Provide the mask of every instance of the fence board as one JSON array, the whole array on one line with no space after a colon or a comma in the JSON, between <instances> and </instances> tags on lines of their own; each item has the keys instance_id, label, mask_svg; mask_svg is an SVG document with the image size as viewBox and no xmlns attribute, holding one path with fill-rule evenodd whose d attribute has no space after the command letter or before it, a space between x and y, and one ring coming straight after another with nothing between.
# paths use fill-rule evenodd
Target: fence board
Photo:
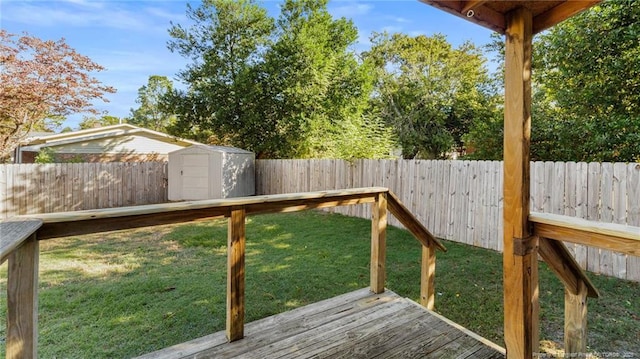
<instances>
[{"instance_id":1,"label":"fence board","mask_svg":"<svg viewBox=\"0 0 640 359\"><path fill-rule=\"evenodd\" d=\"M138 165L127 163L90 163L36 164L18 164L0 165L0 219L22 214L31 214L137 205L167 202L166 170L167 164L162 162L145 162ZM135 182L123 180L137 177L140 182L138 187Z\"/></svg>"}]
</instances>

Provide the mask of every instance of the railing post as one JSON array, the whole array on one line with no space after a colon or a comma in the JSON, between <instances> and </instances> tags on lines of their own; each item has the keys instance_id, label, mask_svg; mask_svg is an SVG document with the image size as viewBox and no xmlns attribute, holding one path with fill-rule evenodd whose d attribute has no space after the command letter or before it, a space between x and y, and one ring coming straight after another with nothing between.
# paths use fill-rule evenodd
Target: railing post
<instances>
[{"instance_id":1,"label":"railing post","mask_svg":"<svg viewBox=\"0 0 640 359\"><path fill-rule=\"evenodd\" d=\"M565 357L578 358L586 358L587 328L587 296L588 292L586 284L582 280L578 280L578 293L574 295L565 286L565 320L564 331Z\"/></svg>"},{"instance_id":2,"label":"railing post","mask_svg":"<svg viewBox=\"0 0 640 359\"><path fill-rule=\"evenodd\" d=\"M371 291L375 293L383 293L385 286L385 270L386 266L385 262L386 252L386 238L387 216L387 193L378 193L376 197L375 201L372 205L372 222L371 245L370 283Z\"/></svg>"},{"instance_id":3,"label":"railing post","mask_svg":"<svg viewBox=\"0 0 640 359\"><path fill-rule=\"evenodd\" d=\"M7 301L7 323L6 358L21 358L26 359L37 358L37 326L38 276L39 246L36 235L32 233L8 258Z\"/></svg>"},{"instance_id":4,"label":"railing post","mask_svg":"<svg viewBox=\"0 0 640 359\"><path fill-rule=\"evenodd\" d=\"M421 272L421 291L420 304L430 310L434 310L435 300L435 291L434 287L435 279L436 255L436 249L434 245L424 246L423 244L422 249Z\"/></svg>"},{"instance_id":5,"label":"railing post","mask_svg":"<svg viewBox=\"0 0 640 359\"><path fill-rule=\"evenodd\" d=\"M245 282L245 222L246 212L243 207L233 207L228 221L227 266L227 297L226 320L226 331L227 339L231 342L237 340L242 339L244 335L244 324Z\"/></svg>"},{"instance_id":6,"label":"railing post","mask_svg":"<svg viewBox=\"0 0 640 359\"><path fill-rule=\"evenodd\" d=\"M504 145L504 183L503 187L504 205L503 211L504 227L503 233L504 335L507 359L533 358L539 350L538 317L538 267L537 238L531 235L528 219L530 192L530 166L531 94L532 27L533 17L530 10L522 6L506 14L505 67Z\"/></svg>"}]
</instances>

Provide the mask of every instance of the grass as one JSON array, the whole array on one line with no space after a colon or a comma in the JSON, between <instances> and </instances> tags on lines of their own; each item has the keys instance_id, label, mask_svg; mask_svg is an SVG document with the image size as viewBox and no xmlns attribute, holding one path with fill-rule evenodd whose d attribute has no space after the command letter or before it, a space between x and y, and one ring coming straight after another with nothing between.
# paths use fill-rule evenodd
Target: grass
<instances>
[{"instance_id":1,"label":"grass","mask_svg":"<svg viewBox=\"0 0 640 359\"><path fill-rule=\"evenodd\" d=\"M226 284L226 221L213 221L207 223L176 225L67 238L41 242L39 316L39 355L44 358L114 358L135 356L224 329ZM367 286L369 278L370 221L321 212L252 216L247 224L246 320L251 321ZM496 252L445 241L448 253L438 253L436 273L436 310L447 317L502 345L502 282L501 255ZM589 302L589 349L597 353L630 352L640 356L640 284L601 276L590 276L603 297ZM419 289L420 247L408 232L390 227L387 238L387 288L418 301ZM540 265L541 338L548 351L561 348L563 328L563 288L547 268ZM6 304L6 263L0 269L0 321L5 322ZM5 326L0 324L0 356L4 355Z\"/></svg>"}]
</instances>

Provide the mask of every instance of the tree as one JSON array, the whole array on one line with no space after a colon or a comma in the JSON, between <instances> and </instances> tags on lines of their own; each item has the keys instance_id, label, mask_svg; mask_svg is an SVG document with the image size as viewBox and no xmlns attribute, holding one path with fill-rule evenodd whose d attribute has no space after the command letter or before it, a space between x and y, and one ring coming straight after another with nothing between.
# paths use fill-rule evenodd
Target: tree
<instances>
[{"instance_id":1,"label":"tree","mask_svg":"<svg viewBox=\"0 0 640 359\"><path fill-rule=\"evenodd\" d=\"M261 101L253 102L259 104L255 124L262 126L267 122L271 137L266 138L264 150L272 157L329 157L336 158L381 157L388 156L393 145L391 134L378 117L365 114L375 78L369 65L359 63L354 53L349 50L358 37L357 29L351 21L344 18L333 19L327 9L327 1L319 0L285 1L278 19L273 44L265 53L265 62L258 68L263 79L264 96Z\"/></svg>"},{"instance_id":2,"label":"tree","mask_svg":"<svg viewBox=\"0 0 640 359\"><path fill-rule=\"evenodd\" d=\"M96 128L107 126L120 124L124 121L116 116L104 115L100 117L84 117L83 121L79 122L79 130L87 129Z\"/></svg>"},{"instance_id":3,"label":"tree","mask_svg":"<svg viewBox=\"0 0 640 359\"><path fill-rule=\"evenodd\" d=\"M131 109L131 117L128 122L134 125L151 129L153 130L165 132L175 119L175 115L171 111L167 112L165 108L162 104L163 98L169 94L173 88L173 83L165 76L153 75L149 77L147 85L140 87L138 91L138 96L136 101L140 106L136 109Z\"/></svg>"},{"instance_id":4,"label":"tree","mask_svg":"<svg viewBox=\"0 0 640 359\"><path fill-rule=\"evenodd\" d=\"M348 158L365 156L378 157L388 154L392 144L389 132L377 117L364 115L374 79L349 49L357 38L357 31L352 22L345 19L333 19L327 10L327 0L289 0L284 2L277 21L268 17L265 11L250 1L235 2L221 1L204 2L202 9L190 11L199 15L195 25L189 30L173 26L172 33L175 40L170 46L193 58L195 63L180 75L189 86L188 90L182 93L174 91L168 103L175 106L178 119L172 129L173 133L240 147L255 151L258 157L337 157Z\"/></svg>"},{"instance_id":5,"label":"tree","mask_svg":"<svg viewBox=\"0 0 640 359\"><path fill-rule=\"evenodd\" d=\"M172 38L168 45L170 49L193 61L185 70L179 73L179 77L188 87L187 91L175 90L166 96L165 107L174 109L177 118L175 123L169 129L173 134L202 141L233 145L242 139L233 130L239 127L245 116L245 110L248 104L247 99L252 93L254 79L253 66L261 57L262 52L269 42L269 37L274 25L266 10L260 7L252 0L231 1L227 0L204 0L198 9L187 4L187 17L194 23L188 28L173 24L169 31Z\"/></svg>"},{"instance_id":6,"label":"tree","mask_svg":"<svg viewBox=\"0 0 640 359\"><path fill-rule=\"evenodd\" d=\"M26 34L19 36L0 30L0 92L0 159L7 158L11 152L27 135L34 127L41 126L49 118L62 117L73 113L86 111L96 113L91 104L93 99L101 99L106 102L105 92L116 92L113 88L101 85L99 81L89 75L90 72L104 70L101 66L95 63L85 56L79 54L65 43L64 39L56 41L45 41Z\"/></svg>"},{"instance_id":7,"label":"tree","mask_svg":"<svg viewBox=\"0 0 640 359\"><path fill-rule=\"evenodd\" d=\"M372 49L365 55L375 63L380 73L374 100L374 106L387 123L393 127L401 145L403 158L443 158L453 149L461 150L463 145L462 137L468 130L470 123L475 119L485 119L494 115L496 96L491 92L490 79L484 66L485 60L480 51L470 43L466 43L454 50L443 35L436 35L429 37L422 35L414 37L404 34L375 34L372 38Z\"/></svg>"},{"instance_id":8,"label":"tree","mask_svg":"<svg viewBox=\"0 0 640 359\"><path fill-rule=\"evenodd\" d=\"M534 78L536 82L534 98L534 121L532 125L532 158L540 160L579 161L640 161L640 41L640 1L607 1L558 25L538 38L534 47Z\"/></svg>"}]
</instances>

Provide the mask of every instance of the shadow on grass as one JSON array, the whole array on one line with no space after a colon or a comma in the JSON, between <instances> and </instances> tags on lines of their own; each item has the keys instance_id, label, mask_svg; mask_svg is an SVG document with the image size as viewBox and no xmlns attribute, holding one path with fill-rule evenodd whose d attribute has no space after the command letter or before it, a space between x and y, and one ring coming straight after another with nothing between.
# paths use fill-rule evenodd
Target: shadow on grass
<instances>
[{"instance_id":1,"label":"shadow on grass","mask_svg":"<svg viewBox=\"0 0 640 359\"><path fill-rule=\"evenodd\" d=\"M166 226L41 242L39 350L41 357L93 358L132 357L224 329L226 297L226 220L203 223ZM288 214L250 216L247 223L246 318L248 322L368 286L369 278L370 221L321 212L303 212ZM436 311L502 345L502 273L501 254L491 251L447 242L448 253L438 253L436 272ZM590 301L589 312L590 347L594 350L611 353L623 349L640 352L640 338L634 336L638 327L640 284L596 276L593 281L603 294L603 299ZM420 245L405 231L389 227L387 249L387 288L415 300L419 300ZM556 343L562 343L563 303L563 287L545 267L541 265L541 338ZM6 265L2 268L0 313L6 313ZM4 326L0 326L0 336L4 337Z\"/></svg>"}]
</instances>

